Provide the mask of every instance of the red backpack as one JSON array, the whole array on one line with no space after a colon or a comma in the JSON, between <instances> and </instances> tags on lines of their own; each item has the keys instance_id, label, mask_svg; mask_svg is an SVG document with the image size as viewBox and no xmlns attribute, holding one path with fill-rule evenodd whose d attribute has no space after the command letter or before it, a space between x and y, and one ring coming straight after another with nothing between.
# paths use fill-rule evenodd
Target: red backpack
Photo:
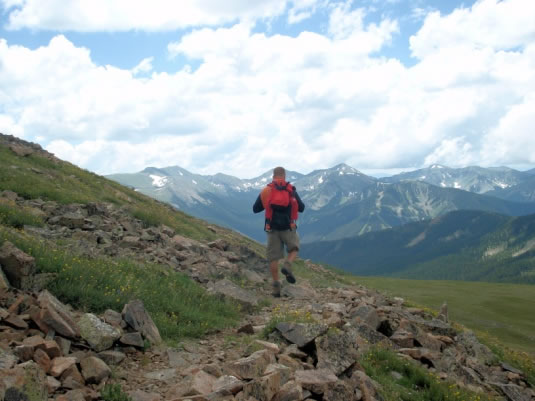
<instances>
[{"instance_id":1,"label":"red backpack","mask_svg":"<svg viewBox=\"0 0 535 401\"><path fill-rule=\"evenodd\" d=\"M294 188L289 182L281 181L274 181L267 186L271 188L271 192L265 208L265 217L266 219L265 230L269 232L272 228L276 229L285 230L289 228L293 230L297 228L296 223L298 216L298 203L294 195Z\"/></svg>"}]
</instances>

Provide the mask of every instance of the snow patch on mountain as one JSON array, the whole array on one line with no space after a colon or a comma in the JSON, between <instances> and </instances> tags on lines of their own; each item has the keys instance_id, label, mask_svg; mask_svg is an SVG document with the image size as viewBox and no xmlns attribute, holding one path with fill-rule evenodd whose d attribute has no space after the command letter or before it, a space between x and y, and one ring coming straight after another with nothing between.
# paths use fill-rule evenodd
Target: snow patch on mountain
<instances>
[{"instance_id":1,"label":"snow patch on mountain","mask_svg":"<svg viewBox=\"0 0 535 401\"><path fill-rule=\"evenodd\" d=\"M502 188L503 189L511 187L512 186L504 182L494 181L493 183L498 186Z\"/></svg>"},{"instance_id":2,"label":"snow patch on mountain","mask_svg":"<svg viewBox=\"0 0 535 401\"><path fill-rule=\"evenodd\" d=\"M154 187L161 188L165 186L168 182L168 177L163 176L153 175L152 174L148 176L152 179L152 184Z\"/></svg>"}]
</instances>

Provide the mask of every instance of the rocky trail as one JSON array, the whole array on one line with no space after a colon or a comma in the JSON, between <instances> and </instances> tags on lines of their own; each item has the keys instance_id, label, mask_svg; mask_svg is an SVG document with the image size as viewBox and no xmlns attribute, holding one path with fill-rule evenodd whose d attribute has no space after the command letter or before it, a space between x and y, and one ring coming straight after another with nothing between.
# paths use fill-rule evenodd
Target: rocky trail
<instances>
[{"instance_id":1,"label":"rocky trail","mask_svg":"<svg viewBox=\"0 0 535 401\"><path fill-rule=\"evenodd\" d=\"M369 377L357 360L377 345L392 350L401 357L422 365L440 380L503 400L520 401L535 400L535 393L522 372L498 360L472 333L449 323L446 308L436 317L421 309L404 307L402 299L389 297L360 286L315 287L297 274L297 285L283 284L283 298L273 299L265 260L247 248L227 241L221 228L212 228L221 238L211 242L196 241L176 234L168 226L146 227L123 209L104 203L61 205L55 202L22 199L15 192L3 191L2 198L38 215L47 223L42 227L24 227L24 232L44 241L61 239L62 243L85 256L118 256L157 263L186 274L213 293L240 303L244 312L240 325L194 340L185 340L173 347L166 346L141 301L132 300L120 311L109 310L99 316L74 310L44 289L54 275L38 273L33 258L6 241L0 249L0 371L0 400L99 400L106 383L119 383L134 401L179 400L212 401L289 401L313 400L338 401L381 400L380 385ZM327 277L332 273L306 260L305 269ZM148 340L153 347L145 351Z\"/></svg>"}]
</instances>

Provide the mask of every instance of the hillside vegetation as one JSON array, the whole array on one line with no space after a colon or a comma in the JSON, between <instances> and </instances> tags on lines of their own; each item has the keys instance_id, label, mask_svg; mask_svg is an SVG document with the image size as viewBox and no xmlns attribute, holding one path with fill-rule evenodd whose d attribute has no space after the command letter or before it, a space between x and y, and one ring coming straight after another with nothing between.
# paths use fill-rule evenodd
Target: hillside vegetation
<instances>
[{"instance_id":1,"label":"hillside vegetation","mask_svg":"<svg viewBox=\"0 0 535 401\"><path fill-rule=\"evenodd\" d=\"M125 303L134 298L142 299L153 316L164 337L171 342L185 336L198 336L215 329L233 324L239 316L239 306L219 299L208 294L202 287L182 273L169 271L168 267L126 257L120 252L116 257L94 254L74 239L58 236L46 228L46 220L50 218L41 209L75 211L81 208L97 207L104 202L111 204L122 221L140 222L141 227L167 230L168 234L176 234L206 242L219 238L231 244L249 249L252 254L261 253L262 249L258 244L229 230L214 226L176 210L167 205L92 173L60 160L35 145L30 148L12 137L0 136L0 191L12 191L13 195L0 196L0 248L5 241L10 241L35 258L39 273L52 273L56 278L46 286L61 299L86 311L101 312L107 309L120 310ZM17 195L26 199L25 206L13 200ZM28 226L34 230L20 230Z\"/></svg>"},{"instance_id":2,"label":"hillside vegetation","mask_svg":"<svg viewBox=\"0 0 535 401\"><path fill-rule=\"evenodd\" d=\"M302 255L312 259L328 263L358 275L390 276L407 278L461 280L531 283L535 283L535 214L513 218L493 213L478 211L455 211L438 218L372 233L344 240L303 244Z\"/></svg>"}]
</instances>

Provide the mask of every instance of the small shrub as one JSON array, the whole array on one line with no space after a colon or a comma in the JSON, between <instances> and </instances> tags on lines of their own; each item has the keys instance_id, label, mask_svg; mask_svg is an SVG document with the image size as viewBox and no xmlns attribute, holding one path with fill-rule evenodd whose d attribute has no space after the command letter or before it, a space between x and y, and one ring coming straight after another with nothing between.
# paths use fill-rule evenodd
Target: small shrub
<instances>
[{"instance_id":1,"label":"small shrub","mask_svg":"<svg viewBox=\"0 0 535 401\"><path fill-rule=\"evenodd\" d=\"M101 396L104 401L132 401L132 398L125 393L122 389L121 384L115 384L107 383L101 391Z\"/></svg>"}]
</instances>

